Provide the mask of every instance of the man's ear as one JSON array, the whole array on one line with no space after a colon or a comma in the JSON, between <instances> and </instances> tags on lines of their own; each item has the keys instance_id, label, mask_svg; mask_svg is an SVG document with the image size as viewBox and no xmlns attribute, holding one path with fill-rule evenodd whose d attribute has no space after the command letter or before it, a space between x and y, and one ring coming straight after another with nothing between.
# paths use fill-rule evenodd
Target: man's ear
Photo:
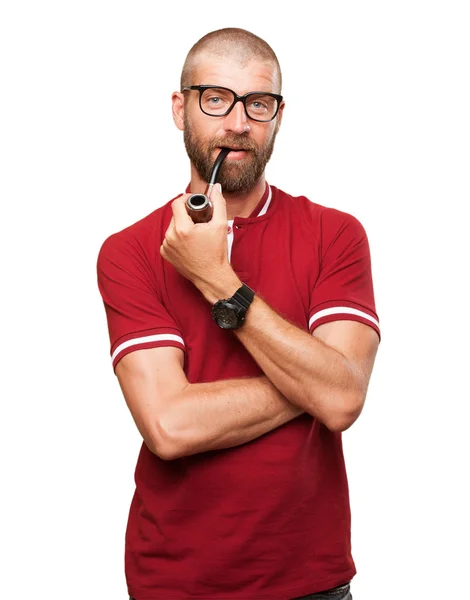
<instances>
[{"instance_id":1,"label":"man's ear","mask_svg":"<svg viewBox=\"0 0 470 600\"><path fill-rule=\"evenodd\" d=\"M180 92L174 92L172 95L172 110L173 118L174 122L178 129L182 131L184 130L184 94Z\"/></svg>"}]
</instances>

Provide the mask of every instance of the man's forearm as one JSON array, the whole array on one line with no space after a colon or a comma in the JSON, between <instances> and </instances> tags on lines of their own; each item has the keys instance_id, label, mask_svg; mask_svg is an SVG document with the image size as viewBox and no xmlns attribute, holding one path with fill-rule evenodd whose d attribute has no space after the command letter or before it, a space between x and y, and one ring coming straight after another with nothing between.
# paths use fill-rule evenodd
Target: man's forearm
<instances>
[{"instance_id":1,"label":"man's forearm","mask_svg":"<svg viewBox=\"0 0 470 600\"><path fill-rule=\"evenodd\" d=\"M333 348L327 346L307 332L302 330L285 320L260 299L256 298L243 328L236 332L237 336L266 374L270 381L280 389L291 402L307 411L325 424L330 424L330 416L343 412L343 407L348 406L349 395L354 396L357 387L356 374L348 360Z\"/></svg>"},{"instance_id":2,"label":"man's forearm","mask_svg":"<svg viewBox=\"0 0 470 600\"><path fill-rule=\"evenodd\" d=\"M244 325L235 334L272 383L289 401L314 417L334 431L342 431L351 425L360 413L363 405L378 340L373 330L361 324L351 324L355 334L348 333L348 342L341 340L341 345L348 348L348 354L356 356L354 360L286 320L278 314L265 302L256 295L248 311ZM230 280L227 284L223 278L215 285L200 285L200 289L210 304L214 304L218 297L229 297L240 283ZM359 334L356 325L364 329Z\"/></svg>"},{"instance_id":3,"label":"man's forearm","mask_svg":"<svg viewBox=\"0 0 470 600\"><path fill-rule=\"evenodd\" d=\"M161 420L160 424L168 451L167 458L173 459L206 451L234 447L253 440L299 416L304 411L287 401L266 377L258 377L188 385L174 400Z\"/></svg>"}]
</instances>

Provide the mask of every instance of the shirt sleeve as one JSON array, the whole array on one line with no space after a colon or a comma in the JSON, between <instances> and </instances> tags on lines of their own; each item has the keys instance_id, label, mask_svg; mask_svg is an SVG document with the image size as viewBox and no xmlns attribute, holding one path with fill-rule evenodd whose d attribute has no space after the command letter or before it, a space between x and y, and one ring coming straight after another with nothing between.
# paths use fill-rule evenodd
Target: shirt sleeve
<instances>
[{"instance_id":1,"label":"shirt sleeve","mask_svg":"<svg viewBox=\"0 0 470 600\"><path fill-rule=\"evenodd\" d=\"M370 249L366 233L361 223L351 215L337 211L331 211L322 218L321 257L320 271L312 292L309 321L309 328L311 332L318 326L327 322L341 320L352 320L361 322L375 329L380 337L380 329L379 320L376 312L371 267Z\"/></svg>"},{"instance_id":2,"label":"shirt sleeve","mask_svg":"<svg viewBox=\"0 0 470 600\"><path fill-rule=\"evenodd\" d=\"M135 242L120 239L116 233L104 242L98 255L97 266L98 287L104 303L110 340L110 352L114 369L119 361L127 354L133 351L163 346L172 346L185 350L184 341L178 326L163 305L157 291L156 277L141 247Z\"/></svg>"}]
</instances>

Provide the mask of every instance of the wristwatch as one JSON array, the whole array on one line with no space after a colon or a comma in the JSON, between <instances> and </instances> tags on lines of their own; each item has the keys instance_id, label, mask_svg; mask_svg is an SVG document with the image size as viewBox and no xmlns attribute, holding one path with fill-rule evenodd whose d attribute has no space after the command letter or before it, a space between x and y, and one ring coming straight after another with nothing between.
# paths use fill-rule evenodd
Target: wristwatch
<instances>
[{"instance_id":1,"label":"wristwatch","mask_svg":"<svg viewBox=\"0 0 470 600\"><path fill-rule=\"evenodd\" d=\"M245 320L246 313L254 297L254 291L244 283L235 293L231 298L217 301L212 308L212 317L220 328L224 329L237 329L241 327Z\"/></svg>"}]
</instances>

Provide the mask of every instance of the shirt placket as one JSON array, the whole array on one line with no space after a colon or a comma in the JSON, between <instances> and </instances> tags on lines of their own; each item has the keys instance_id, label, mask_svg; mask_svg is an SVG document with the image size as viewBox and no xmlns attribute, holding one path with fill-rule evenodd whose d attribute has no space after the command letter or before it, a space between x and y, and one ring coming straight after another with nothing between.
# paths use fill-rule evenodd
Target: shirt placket
<instances>
[{"instance_id":1,"label":"shirt placket","mask_svg":"<svg viewBox=\"0 0 470 600\"><path fill-rule=\"evenodd\" d=\"M242 280L245 280L249 273L248 265L245 263L249 258L245 256L244 247L244 242L248 233L248 228L247 224L239 223L236 218L232 225L228 224L231 229L228 234L228 240L231 236L229 243L230 252L229 259L233 269Z\"/></svg>"}]
</instances>

